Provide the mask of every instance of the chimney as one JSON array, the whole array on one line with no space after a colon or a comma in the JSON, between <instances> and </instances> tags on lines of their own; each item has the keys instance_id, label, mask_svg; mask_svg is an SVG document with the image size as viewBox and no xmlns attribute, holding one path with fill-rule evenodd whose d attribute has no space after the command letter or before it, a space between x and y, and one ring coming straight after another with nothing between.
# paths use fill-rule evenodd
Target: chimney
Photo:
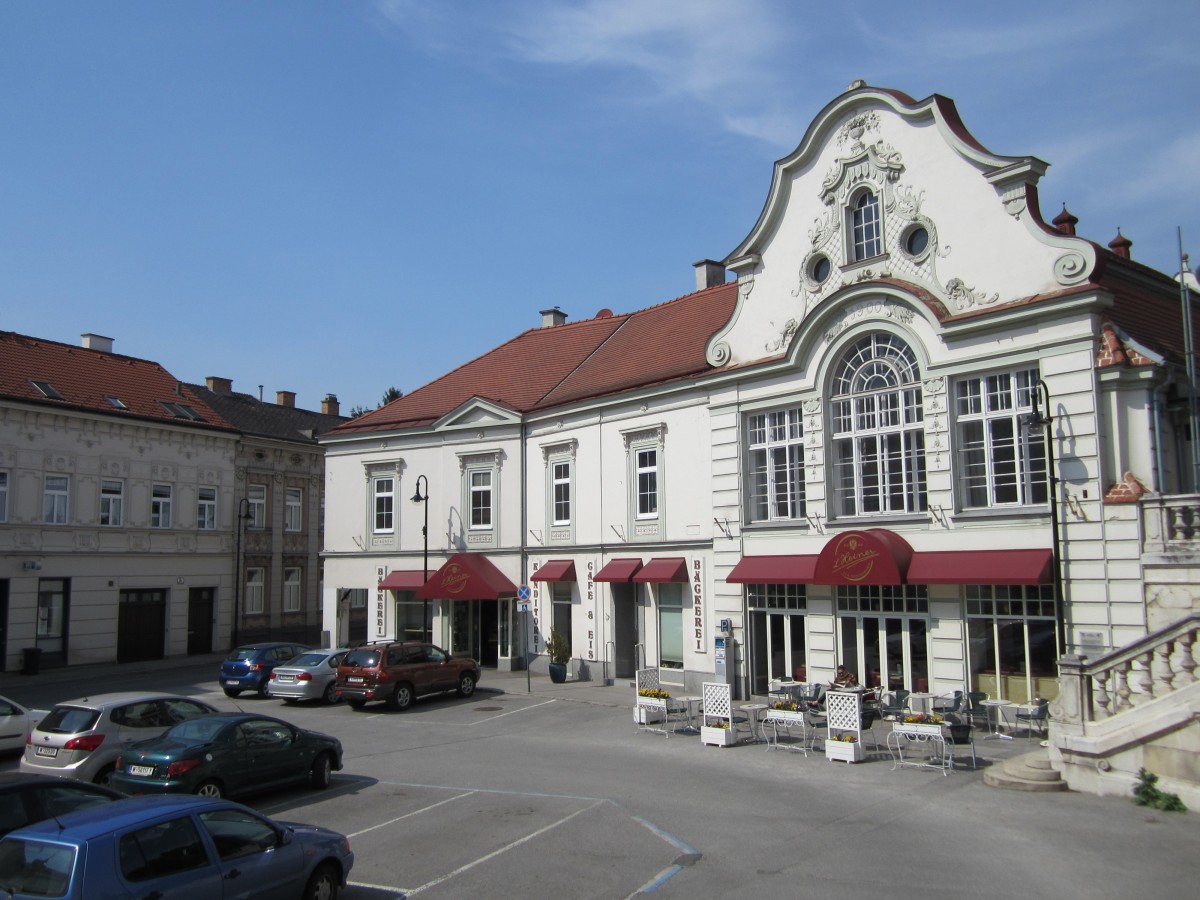
<instances>
[{"instance_id":1,"label":"chimney","mask_svg":"<svg viewBox=\"0 0 1200 900\"><path fill-rule=\"evenodd\" d=\"M564 324L568 315L557 307L554 308L541 310L542 322L541 327L546 328L559 326Z\"/></svg>"},{"instance_id":2,"label":"chimney","mask_svg":"<svg viewBox=\"0 0 1200 900\"><path fill-rule=\"evenodd\" d=\"M114 339L96 334L92 333L84 333L81 335L83 348L94 350L105 353L112 353Z\"/></svg>"},{"instance_id":3,"label":"chimney","mask_svg":"<svg viewBox=\"0 0 1200 900\"><path fill-rule=\"evenodd\" d=\"M1077 235L1076 226L1079 220L1067 210L1064 203L1062 212L1052 220L1052 224L1061 234L1072 236Z\"/></svg>"},{"instance_id":4,"label":"chimney","mask_svg":"<svg viewBox=\"0 0 1200 900\"><path fill-rule=\"evenodd\" d=\"M340 407L338 399L335 394L329 393L323 399L321 405L321 411L323 415L340 416Z\"/></svg>"},{"instance_id":5,"label":"chimney","mask_svg":"<svg viewBox=\"0 0 1200 900\"><path fill-rule=\"evenodd\" d=\"M215 376L206 376L206 387L212 392L217 394L228 395L232 393L232 380L228 378L224 378Z\"/></svg>"},{"instance_id":6,"label":"chimney","mask_svg":"<svg viewBox=\"0 0 1200 900\"><path fill-rule=\"evenodd\" d=\"M699 291L725 283L726 279L726 270L723 264L709 259L705 259L694 263L696 278L696 290Z\"/></svg>"},{"instance_id":7,"label":"chimney","mask_svg":"<svg viewBox=\"0 0 1200 900\"><path fill-rule=\"evenodd\" d=\"M277 397L276 402L280 407L295 408L295 392L281 390L276 392Z\"/></svg>"},{"instance_id":8,"label":"chimney","mask_svg":"<svg viewBox=\"0 0 1200 900\"><path fill-rule=\"evenodd\" d=\"M1117 235L1113 240L1109 242L1108 247L1118 256L1127 259L1131 259L1130 249L1132 245L1132 241L1122 235L1119 228Z\"/></svg>"}]
</instances>

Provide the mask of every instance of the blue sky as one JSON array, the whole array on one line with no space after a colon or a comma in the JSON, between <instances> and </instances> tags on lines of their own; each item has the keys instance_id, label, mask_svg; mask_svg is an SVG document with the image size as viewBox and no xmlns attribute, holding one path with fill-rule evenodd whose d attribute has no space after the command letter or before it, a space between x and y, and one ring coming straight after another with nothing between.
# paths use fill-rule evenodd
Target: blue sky
<instances>
[{"instance_id":1,"label":"blue sky","mask_svg":"<svg viewBox=\"0 0 1200 900\"><path fill-rule=\"evenodd\" d=\"M938 92L954 99L969 130L994 153L1036 156L1052 164L1040 190L1047 220L1066 202L1084 235L1105 245L1121 227L1137 260L1176 273L1179 226L1194 266L1200 263L1200 32L1193 4L1170 0L987 4L845 4L709 0L492 0L292 0L99 3L7 0L0 16L0 329L74 343L84 331L112 336L120 353L153 359L187 382L218 374L249 393L292 390L307 409L334 392L344 408L376 405L389 385L408 392L539 322L538 310L558 305L574 320L650 306L692 290L694 261L727 255L754 225L770 183L772 162L793 150L816 113L857 78L921 98Z\"/></svg>"}]
</instances>

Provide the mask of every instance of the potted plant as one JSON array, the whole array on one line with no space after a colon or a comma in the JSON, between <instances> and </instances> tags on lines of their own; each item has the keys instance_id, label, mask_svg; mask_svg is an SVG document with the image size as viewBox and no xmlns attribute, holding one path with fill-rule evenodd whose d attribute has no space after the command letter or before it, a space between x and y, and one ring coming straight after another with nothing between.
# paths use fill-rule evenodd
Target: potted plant
<instances>
[{"instance_id":1,"label":"potted plant","mask_svg":"<svg viewBox=\"0 0 1200 900\"><path fill-rule=\"evenodd\" d=\"M549 672L552 682L557 683L564 683L567 675L567 665L571 658L570 647L565 637L556 631L552 631L546 645L546 651L550 659Z\"/></svg>"}]
</instances>

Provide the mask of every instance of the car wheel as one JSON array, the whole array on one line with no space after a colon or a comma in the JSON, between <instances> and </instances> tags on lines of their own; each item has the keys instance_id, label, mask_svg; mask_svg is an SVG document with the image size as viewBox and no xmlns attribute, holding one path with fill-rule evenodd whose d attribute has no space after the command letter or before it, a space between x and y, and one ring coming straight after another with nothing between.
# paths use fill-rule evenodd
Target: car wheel
<instances>
[{"instance_id":1,"label":"car wheel","mask_svg":"<svg viewBox=\"0 0 1200 900\"><path fill-rule=\"evenodd\" d=\"M362 710L365 706L365 701L356 699L347 701L353 710Z\"/></svg>"},{"instance_id":2,"label":"car wheel","mask_svg":"<svg viewBox=\"0 0 1200 900\"><path fill-rule=\"evenodd\" d=\"M314 759L310 771L310 782L312 787L316 789L324 789L328 787L331 781L332 761L330 754L322 752Z\"/></svg>"},{"instance_id":3,"label":"car wheel","mask_svg":"<svg viewBox=\"0 0 1200 900\"><path fill-rule=\"evenodd\" d=\"M474 676L469 673L463 673L460 677L457 689L457 694L461 697L470 697L474 692L476 683Z\"/></svg>"},{"instance_id":4,"label":"car wheel","mask_svg":"<svg viewBox=\"0 0 1200 900\"><path fill-rule=\"evenodd\" d=\"M195 793L199 796L211 799L220 799L224 793L221 784L214 780L208 780L201 783L196 789Z\"/></svg>"},{"instance_id":5,"label":"car wheel","mask_svg":"<svg viewBox=\"0 0 1200 900\"><path fill-rule=\"evenodd\" d=\"M227 697L234 698L238 697L241 693L241 689L235 689L225 688L224 693Z\"/></svg>"},{"instance_id":6,"label":"car wheel","mask_svg":"<svg viewBox=\"0 0 1200 900\"><path fill-rule=\"evenodd\" d=\"M308 881L303 894L304 900L337 900L340 886L340 880L334 867L327 863L318 867Z\"/></svg>"},{"instance_id":7,"label":"car wheel","mask_svg":"<svg viewBox=\"0 0 1200 900\"><path fill-rule=\"evenodd\" d=\"M264 682L262 686L257 689L257 695L262 698L268 697L269 693L269 683Z\"/></svg>"},{"instance_id":8,"label":"car wheel","mask_svg":"<svg viewBox=\"0 0 1200 900\"><path fill-rule=\"evenodd\" d=\"M402 682L397 684L388 701L388 705L395 710L402 711L406 710L412 705L413 699L413 689L411 685Z\"/></svg>"},{"instance_id":9,"label":"car wheel","mask_svg":"<svg viewBox=\"0 0 1200 900\"><path fill-rule=\"evenodd\" d=\"M107 787L112 787L112 781L115 771L115 765L110 765L103 768L98 772L93 780L93 783Z\"/></svg>"},{"instance_id":10,"label":"car wheel","mask_svg":"<svg viewBox=\"0 0 1200 900\"><path fill-rule=\"evenodd\" d=\"M331 681L327 686L324 691L322 699L327 704L335 704L338 700L338 695L336 686L336 682Z\"/></svg>"}]
</instances>

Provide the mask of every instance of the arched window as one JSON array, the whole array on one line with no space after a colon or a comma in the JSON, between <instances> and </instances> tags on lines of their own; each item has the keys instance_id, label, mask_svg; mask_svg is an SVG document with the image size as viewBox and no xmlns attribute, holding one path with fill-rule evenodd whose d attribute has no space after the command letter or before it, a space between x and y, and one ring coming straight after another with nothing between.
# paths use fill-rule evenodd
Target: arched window
<instances>
[{"instance_id":1,"label":"arched window","mask_svg":"<svg viewBox=\"0 0 1200 900\"><path fill-rule=\"evenodd\" d=\"M870 191L863 191L853 205L852 215L853 261L859 261L868 259L882 254L881 227L878 197Z\"/></svg>"},{"instance_id":2,"label":"arched window","mask_svg":"<svg viewBox=\"0 0 1200 900\"><path fill-rule=\"evenodd\" d=\"M833 440L833 497L837 514L845 517L918 512L927 509L927 492L920 374L912 350L896 336L881 332L868 335L855 342L837 365L831 389L830 421Z\"/></svg>"}]
</instances>

